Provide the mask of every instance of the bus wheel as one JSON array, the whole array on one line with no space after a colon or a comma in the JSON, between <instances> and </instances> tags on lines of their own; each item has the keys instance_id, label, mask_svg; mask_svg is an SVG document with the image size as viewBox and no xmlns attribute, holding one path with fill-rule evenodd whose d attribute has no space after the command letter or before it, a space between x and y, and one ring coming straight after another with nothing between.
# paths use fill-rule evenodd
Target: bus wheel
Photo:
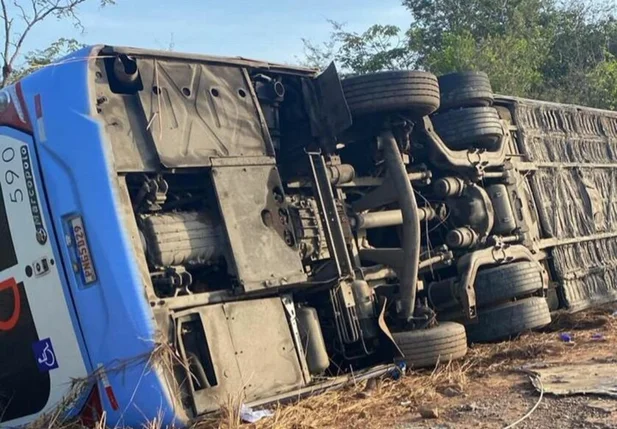
<instances>
[{"instance_id":1,"label":"bus wheel","mask_svg":"<svg viewBox=\"0 0 617 429\"><path fill-rule=\"evenodd\" d=\"M416 330L393 333L394 340L404 355L404 359L408 367L413 368L419 368L435 366L436 364L446 362L464 357L467 351L467 339L464 325L452 322L441 322L439 325L428 329Z\"/></svg>"},{"instance_id":2,"label":"bus wheel","mask_svg":"<svg viewBox=\"0 0 617 429\"><path fill-rule=\"evenodd\" d=\"M518 298L531 295L543 289L544 286L541 273L538 264L534 262L526 261L524 262L516 262L479 271L475 281L476 302L479 307L505 302L514 298Z\"/></svg>"},{"instance_id":3,"label":"bus wheel","mask_svg":"<svg viewBox=\"0 0 617 429\"><path fill-rule=\"evenodd\" d=\"M453 108L466 107L475 107L488 106L492 105L494 96L489 78L487 74L483 72L472 72L453 73L444 75L438 77L441 97L441 104L440 109L443 111Z\"/></svg>"},{"instance_id":4,"label":"bus wheel","mask_svg":"<svg viewBox=\"0 0 617 429\"><path fill-rule=\"evenodd\" d=\"M472 342L489 342L508 339L526 331L543 327L549 324L551 321L550 311L546 299L539 297L534 297L508 303L493 307L479 310L478 315L478 322L474 324L470 324L466 326L468 339Z\"/></svg>"},{"instance_id":5,"label":"bus wheel","mask_svg":"<svg viewBox=\"0 0 617 429\"><path fill-rule=\"evenodd\" d=\"M342 85L346 100L353 116L359 116L378 113L403 112L419 117L429 115L439 108L439 88L436 76L430 73L421 71L402 71L388 71L350 77L342 80Z\"/></svg>"},{"instance_id":6,"label":"bus wheel","mask_svg":"<svg viewBox=\"0 0 617 429\"><path fill-rule=\"evenodd\" d=\"M473 107L449 111L437 114L431 118L436 132L451 149L458 150L464 150L470 148L483 148L489 150L494 150L498 148L501 139L504 133L498 112L494 107Z\"/></svg>"}]
</instances>

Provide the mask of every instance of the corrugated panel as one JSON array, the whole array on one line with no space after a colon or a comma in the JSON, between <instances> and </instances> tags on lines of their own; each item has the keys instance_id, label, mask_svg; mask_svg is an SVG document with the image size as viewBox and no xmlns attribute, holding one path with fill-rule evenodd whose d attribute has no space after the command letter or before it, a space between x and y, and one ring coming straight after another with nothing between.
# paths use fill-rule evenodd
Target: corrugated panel
<instances>
[{"instance_id":1,"label":"corrugated panel","mask_svg":"<svg viewBox=\"0 0 617 429\"><path fill-rule=\"evenodd\" d=\"M538 170L529 178L537 205L544 236L559 239L572 239L581 238L581 242L559 246L550 250L557 278L563 286L566 303L571 310L579 310L596 304L617 300L617 238L607 238L582 241L596 234L617 233L617 151L617 113L557 104L520 100L515 103L515 118L520 134L519 144L523 153L527 155L529 161L538 163Z\"/></svg>"}]
</instances>

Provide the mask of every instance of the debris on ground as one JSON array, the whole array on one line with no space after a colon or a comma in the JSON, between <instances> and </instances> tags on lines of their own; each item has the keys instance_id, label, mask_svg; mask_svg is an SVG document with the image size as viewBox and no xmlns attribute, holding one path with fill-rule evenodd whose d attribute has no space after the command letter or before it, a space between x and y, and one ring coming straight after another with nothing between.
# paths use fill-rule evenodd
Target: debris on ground
<instances>
[{"instance_id":1,"label":"debris on ground","mask_svg":"<svg viewBox=\"0 0 617 429\"><path fill-rule=\"evenodd\" d=\"M448 386L446 387L437 391L442 394L444 396L452 398L455 397L462 395L463 393L462 389L458 386Z\"/></svg>"},{"instance_id":2,"label":"debris on ground","mask_svg":"<svg viewBox=\"0 0 617 429\"><path fill-rule=\"evenodd\" d=\"M267 410L254 410L246 405L242 405L240 412L240 416L242 420L247 423L255 423L259 421L264 418L270 417L274 415L273 411Z\"/></svg>"},{"instance_id":3,"label":"debris on ground","mask_svg":"<svg viewBox=\"0 0 617 429\"><path fill-rule=\"evenodd\" d=\"M617 397L617 364L611 363L604 364L592 363L579 363L575 364L559 365L541 369L536 369L532 371L536 377L532 377L532 382L538 391L543 388L544 392L556 395L592 394Z\"/></svg>"},{"instance_id":4,"label":"debris on ground","mask_svg":"<svg viewBox=\"0 0 617 429\"><path fill-rule=\"evenodd\" d=\"M441 364L435 369L406 371L404 376L395 381L389 374L370 380L358 381L342 389L328 390L322 394L308 397L289 404L272 405L273 416L252 424L240 424L237 411L230 409L218 418L210 417L190 429L384 429L442 429L501 429L525 418L516 429L556 428L574 428L617 429L617 410L608 412L617 401L612 396L582 395L555 395L547 393L541 400L538 392L529 382L529 374L556 367L572 365L579 366L583 363L617 366L617 318L610 317L617 307L613 304L573 314L560 312L553 315L553 323L541 332L526 333L510 341L472 345L465 360ZM438 408L438 418L423 418L418 408L429 406ZM558 335L563 332L571 334L576 341L571 344L563 342ZM601 334L606 341L594 340L595 334Z\"/></svg>"},{"instance_id":5,"label":"debris on ground","mask_svg":"<svg viewBox=\"0 0 617 429\"><path fill-rule=\"evenodd\" d=\"M617 412L617 402L611 399L607 400L597 399L596 400L592 400L587 403L587 407L591 408L591 409L600 411L604 413L609 414Z\"/></svg>"},{"instance_id":6,"label":"debris on ground","mask_svg":"<svg viewBox=\"0 0 617 429\"><path fill-rule=\"evenodd\" d=\"M594 333L592 336L592 340L597 341L606 341L605 337L600 333Z\"/></svg>"},{"instance_id":7,"label":"debris on ground","mask_svg":"<svg viewBox=\"0 0 617 429\"><path fill-rule=\"evenodd\" d=\"M389 373L390 377L395 380L397 380L404 376L406 369L407 369L406 364L404 361L398 361Z\"/></svg>"}]
</instances>

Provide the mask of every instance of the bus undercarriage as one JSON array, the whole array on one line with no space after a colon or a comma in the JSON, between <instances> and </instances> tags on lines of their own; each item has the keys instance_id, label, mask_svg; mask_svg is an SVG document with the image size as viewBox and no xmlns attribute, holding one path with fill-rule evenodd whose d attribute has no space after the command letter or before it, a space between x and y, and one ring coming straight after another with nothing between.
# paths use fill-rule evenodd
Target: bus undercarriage
<instances>
[{"instance_id":1,"label":"bus undercarriage","mask_svg":"<svg viewBox=\"0 0 617 429\"><path fill-rule=\"evenodd\" d=\"M418 71L395 71L340 78L333 64L323 72L240 59L191 56L124 48L98 47L88 63L93 113L108 144L116 207L142 283L135 285L144 296L156 329L156 340L173 349L175 366L157 369L171 393L177 419L184 420L218 409L230 396L240 395L248 404L271 402L337 385L346 374L362 377L384 373L396 361L421 368L464 356L469 342L499 341L551 323L551 311L563 307L575 311L617 299L617 206L612 191L617 183L617 113L494 95L487 76L479 71L440 76ZM83 212L88 232L89 215Z\"/></svg>"}]
</instances>

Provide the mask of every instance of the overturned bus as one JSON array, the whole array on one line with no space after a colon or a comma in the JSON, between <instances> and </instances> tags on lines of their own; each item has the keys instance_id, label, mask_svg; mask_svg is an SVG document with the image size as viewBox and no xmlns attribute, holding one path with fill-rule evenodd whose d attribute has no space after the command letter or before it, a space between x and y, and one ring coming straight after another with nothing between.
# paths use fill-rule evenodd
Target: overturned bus
<instances>
[{"instance_id":1,"label":"overturned bus","mask_svg":"<svg viewBox=\"0 0 617 429\"><path fill-rule=\"evenodd\" d=\"M61 407L71 416L92 422L105 413L108 424L139 425L150 418L178 426L220 407L231 395L252 406L316 392L358 378L381 375L401 360L411 367L422 367L465 356L468 342L498 341L549 324L552 309L575 311L617 299L617 126L616 112L493 95L487 75L472 71L438 77L421 71L395 71L340 78L333 65L323 72L244 59L209 57L96 45L81 51L0 91L0 426L12 427L31 422Z\"/></svg>"}]
</instances>

